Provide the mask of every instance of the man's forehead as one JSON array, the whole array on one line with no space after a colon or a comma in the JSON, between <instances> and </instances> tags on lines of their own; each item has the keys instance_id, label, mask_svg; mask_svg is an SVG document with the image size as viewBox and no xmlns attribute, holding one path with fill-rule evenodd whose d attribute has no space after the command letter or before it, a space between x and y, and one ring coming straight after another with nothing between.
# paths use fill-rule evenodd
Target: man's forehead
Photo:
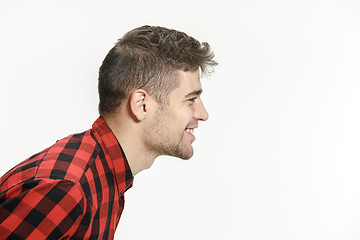
<instances>
[{"instance_id":1,"label":"man's forehead","mask_svg":"<svg viewBox=\"0 0 360 240\"><path fill-rule=\"evenodd\" d=\"M179 76L179 87L176 89L175 90L185 96L189 94L193 94L196 93L196 95L201 94L202 90L200 79L199 71L197 70L195 71L180 71Z\"/></svg>"}]
</instances>

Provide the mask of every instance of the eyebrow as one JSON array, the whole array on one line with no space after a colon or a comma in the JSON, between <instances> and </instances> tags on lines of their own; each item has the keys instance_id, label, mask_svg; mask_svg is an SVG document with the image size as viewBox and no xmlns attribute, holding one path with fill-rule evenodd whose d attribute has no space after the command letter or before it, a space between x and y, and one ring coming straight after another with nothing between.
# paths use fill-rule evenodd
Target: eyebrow
<instances>
[{"instance_id":1,"label":"eyebrow","mask_svg":"<svg viewBox=\"0 0 360 240\"><path fill-rule=\"evenodd\" d=\"M196 91L194 91L190 93L189 93L184 97L188 98L197 96L201 94L202 93L202 89Z\"/></svg>"}]
</instances>

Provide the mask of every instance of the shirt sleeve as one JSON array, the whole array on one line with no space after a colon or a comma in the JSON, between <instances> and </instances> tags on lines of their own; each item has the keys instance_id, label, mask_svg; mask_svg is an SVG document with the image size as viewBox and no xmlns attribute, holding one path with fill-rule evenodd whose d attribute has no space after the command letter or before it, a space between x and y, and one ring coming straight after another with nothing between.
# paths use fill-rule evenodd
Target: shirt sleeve
<instances>
[{"instance_id":1,"label":"shirt sleeve","mask_svg":"<svg viewBox=\"0 0 360 240\"><path fill-rule=\"evenodd\" d=\"M84 198L82 192L74 183L64 180L42 179L29 180L13 187L6 191L0 194L0 235L2 239L59 239L71 235L76 229L84 214Z\"/></svg>"}]
</instances>

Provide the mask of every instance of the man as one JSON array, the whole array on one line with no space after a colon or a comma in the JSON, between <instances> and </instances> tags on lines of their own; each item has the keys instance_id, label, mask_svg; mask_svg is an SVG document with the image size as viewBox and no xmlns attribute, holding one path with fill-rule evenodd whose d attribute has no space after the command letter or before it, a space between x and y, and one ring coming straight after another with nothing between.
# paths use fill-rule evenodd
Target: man
<instances>
[{"instance_id":1,"label":"man","mask_svg":"<svg viewBox=\"0 0 360 240\"><path fill-rule=\"evenodd\" d=\"M0 239L113 239L115 230L124 206L124 192L132 186L133 178L139 172L150 167L158 156L166 154L188 160L193 154L192 143L195 139L193 132L198 126L198 121L207 121L208 115L199 96L202 92L199 70L204 73L217 64L213 59L213 55L207 43L201 43L184 33L160 27L144 26L126 33L110 51L103 62L99 72L99 108L100 116L95 122L90 130L79 134L74 134L58 141L52 146L29 158L12 169L0 179Z\"/></svg>"}]
</instances>

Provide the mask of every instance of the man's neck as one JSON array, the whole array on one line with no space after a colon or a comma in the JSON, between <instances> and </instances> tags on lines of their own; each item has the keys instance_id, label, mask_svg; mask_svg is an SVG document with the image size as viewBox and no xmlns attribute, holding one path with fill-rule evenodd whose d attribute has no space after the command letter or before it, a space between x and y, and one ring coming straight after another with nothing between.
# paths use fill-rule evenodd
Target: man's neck
<instances>
[{"instance_id":1,"label":"man's neck","mask_svg":"<svg viewBox=\"0 0 360 240\"><path fill-rule=\"evenodd\" d=\"M148 151L144 146L143 141L143 137L139 133L135 126L135 123L132 123L130 119L127 119L126 115L117 114L116 116L109 117L103 116L105 121L112 131L120 144L125 154L127 160L131 169L133 176L142 171L151 167L157 156L157 155Z\"/></svg>"}]
</instances>

